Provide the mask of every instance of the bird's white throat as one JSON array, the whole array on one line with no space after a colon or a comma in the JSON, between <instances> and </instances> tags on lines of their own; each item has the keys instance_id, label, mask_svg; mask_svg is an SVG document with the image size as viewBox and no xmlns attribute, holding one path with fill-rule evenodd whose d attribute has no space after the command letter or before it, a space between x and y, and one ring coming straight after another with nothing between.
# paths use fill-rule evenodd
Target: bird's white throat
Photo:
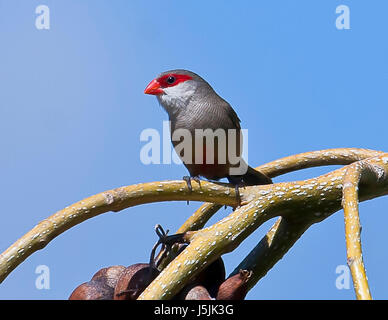
<instances>
[{"instance_id":1,"label":"bird's white throat","mask_svg":"<svg viewBox=\"0 0 388 320\"><path fill-rule=\"evenodd\" d=\"M158 95L157 97L162 106L165 108L168 113L176 113L187 105L189 101L192 97L195 91L195 85L190 81L185 81L175 86L164 88L164 94Z\"/></svg>"}]
</instances>

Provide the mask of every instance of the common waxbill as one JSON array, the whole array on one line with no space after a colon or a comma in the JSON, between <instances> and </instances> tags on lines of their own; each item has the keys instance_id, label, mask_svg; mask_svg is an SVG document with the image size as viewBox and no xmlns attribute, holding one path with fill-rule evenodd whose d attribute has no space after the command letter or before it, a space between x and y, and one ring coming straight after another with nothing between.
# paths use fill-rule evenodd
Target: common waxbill
<instances>
[{"instance_id":1,"label":"common waxbill","mask_svg":"<svg viewBox=\"0 0 388 320\"><path fill-rule=\"evenodd\" d=\"M222 178L227 178L231 184L235 185L238 193L238 186L246 186L268 184L272 183L271 179L262 173L248 166L241 157L242 150L242 139L240 121L236 113L227 101L220 97L205 80L193 72L181 69L163 72L148 84L144 92L156 96L159 102L169 115L172 142L175 149L190 173L190 177L183 177L191 190L191 178L198 181L200 176L212 180L218 180ZM199 132L210 128L212 133L223 131L226 135L213 135L213 140L201 137L197 141L195 135ZM187 140L191 148L182 149L182 141L188 137L173 138L175 132L185 131L190 133L192 138ZM228 136L228 132L236 133ZM229 153L234 154L232 158Z\"/></svg>"}]
</instances>

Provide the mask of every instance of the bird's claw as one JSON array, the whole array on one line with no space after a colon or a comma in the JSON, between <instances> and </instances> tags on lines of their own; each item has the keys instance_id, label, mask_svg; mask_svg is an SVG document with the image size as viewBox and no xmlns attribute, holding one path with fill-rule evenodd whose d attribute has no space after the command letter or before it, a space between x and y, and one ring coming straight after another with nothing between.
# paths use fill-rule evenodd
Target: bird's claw
<instances>
[{"instance_id":1,"label":"bird's claw","mask_svg":"<svg viewBox=\"0 0 388 320\"><path fill-rule=\"evenodd\" d=\"M201 185L201 181L199 177L200 176L185 176L182 178L187 184L187 186L190 192L192 192L192 187L191 180L193 180L199 184L200 187Z\"/></svg>"},{"instance_id":2,"label":"bird's claw","mask_svg":"<svg viewBox=\"0 0 388 320\"><path fill-rule=\"evenodd\" d=\"M239 187L242 186L238 184L236 185L235 186L235 190L237 205L237 207L240 207L241 203L241 198L239 190Z\"/></svg>"},{"instance_id":3,"label":"bird's claw","mask_svg":"<svg viewBox=\"0 0 388 320\"><path fill-rule=\"evenodd\" d=\"M245 189L246 186L244 182L240 182L235 185L235 191L237 204L236 208L240 207L241 205L241 197L240 193L239 188L242 187Z\"/></svg>"},{"instance_id":4,"label":"bird's claw","mask_svg":"<svg viewBox=\"0 0 388 320\"><path fill-rule=\"evenodd\" d=\"M198 176L194 176L193 178L192 176L192 180L193 180L198 183L199 187L201 187L201 181L199 177Z\"/></svg>"},{"instance_id":5,"label":"bird's claw","mask_svg":"<svg viewBox=\"0 0 388 320\"><path fill-rule=\"evenodd\" d=\"M192 190L191 177L189 176L184 176L182 179L185 181L190 192L192 192Z\"/></svg>"},{"instance_id":6,"label":"bird's claw","mask_svg":"<svg viewBox=\"0 0 388 320\"><path fill-rule=\"evenodd\" d=\"M183 179L185 181L190 192L192 192L192 187L191 180L192 180L196 181L199 185L200 187L201 185L201 181L199 177L197 176L184 176ZM189 204L189 200L187 200L187 204Z\"/></svg>"},{"instance_id":7,"label":"bird's claw","mask_svg":"<svg viewBox=\"0 0 388 320\"><path fill-rule=\"evenodd\" d=\"M240 186L241 187L245 188L246 186L241 177L229 176L227 178L232 185L234 185L235 189L236 200L237 202L237 206L233 207L235 209L241 206L241 198L239 190Z\"/></svg>"}]
</instances>

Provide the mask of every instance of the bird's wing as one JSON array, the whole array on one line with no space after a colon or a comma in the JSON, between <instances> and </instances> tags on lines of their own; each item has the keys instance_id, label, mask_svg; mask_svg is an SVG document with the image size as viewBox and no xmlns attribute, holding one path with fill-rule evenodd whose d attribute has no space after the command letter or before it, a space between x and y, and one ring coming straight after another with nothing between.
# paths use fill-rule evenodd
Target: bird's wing
<instances>
[{"instance_id":1,"label":"bird's wing","mask_svg":"<svg viewBox=\"0 0 388 320\"><path fill-rule=\"evenodd\" d=\"M222 110L223 108L222 112L224 112L224 114L228 116L228 118L232 121L233 125L236 129L241 129L241 125L240 124L241 120L239 118L237 114L231 106L227 101L223 100L223 103L221 104Z\"/></svg>"}]
</instances>

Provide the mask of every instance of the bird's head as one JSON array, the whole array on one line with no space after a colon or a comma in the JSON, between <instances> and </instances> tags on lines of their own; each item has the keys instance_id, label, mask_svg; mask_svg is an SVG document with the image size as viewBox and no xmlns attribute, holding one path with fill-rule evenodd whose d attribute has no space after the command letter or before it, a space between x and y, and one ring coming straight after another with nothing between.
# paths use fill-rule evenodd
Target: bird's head
<instances>
[{"instance_id":1,"label":"bird's head","mask_svg":"<svg viewBox=\"0 0 388 320\"><path fill-rule=\"evenodd\" d=\"M213 90L206 81L193 72L181 69L177 69L164 72L150 82L144 91L145 94L155 95L160 103L170 115L178 112L187 107L190 101L200 98Z\"/></svg>"}]
</instances>

